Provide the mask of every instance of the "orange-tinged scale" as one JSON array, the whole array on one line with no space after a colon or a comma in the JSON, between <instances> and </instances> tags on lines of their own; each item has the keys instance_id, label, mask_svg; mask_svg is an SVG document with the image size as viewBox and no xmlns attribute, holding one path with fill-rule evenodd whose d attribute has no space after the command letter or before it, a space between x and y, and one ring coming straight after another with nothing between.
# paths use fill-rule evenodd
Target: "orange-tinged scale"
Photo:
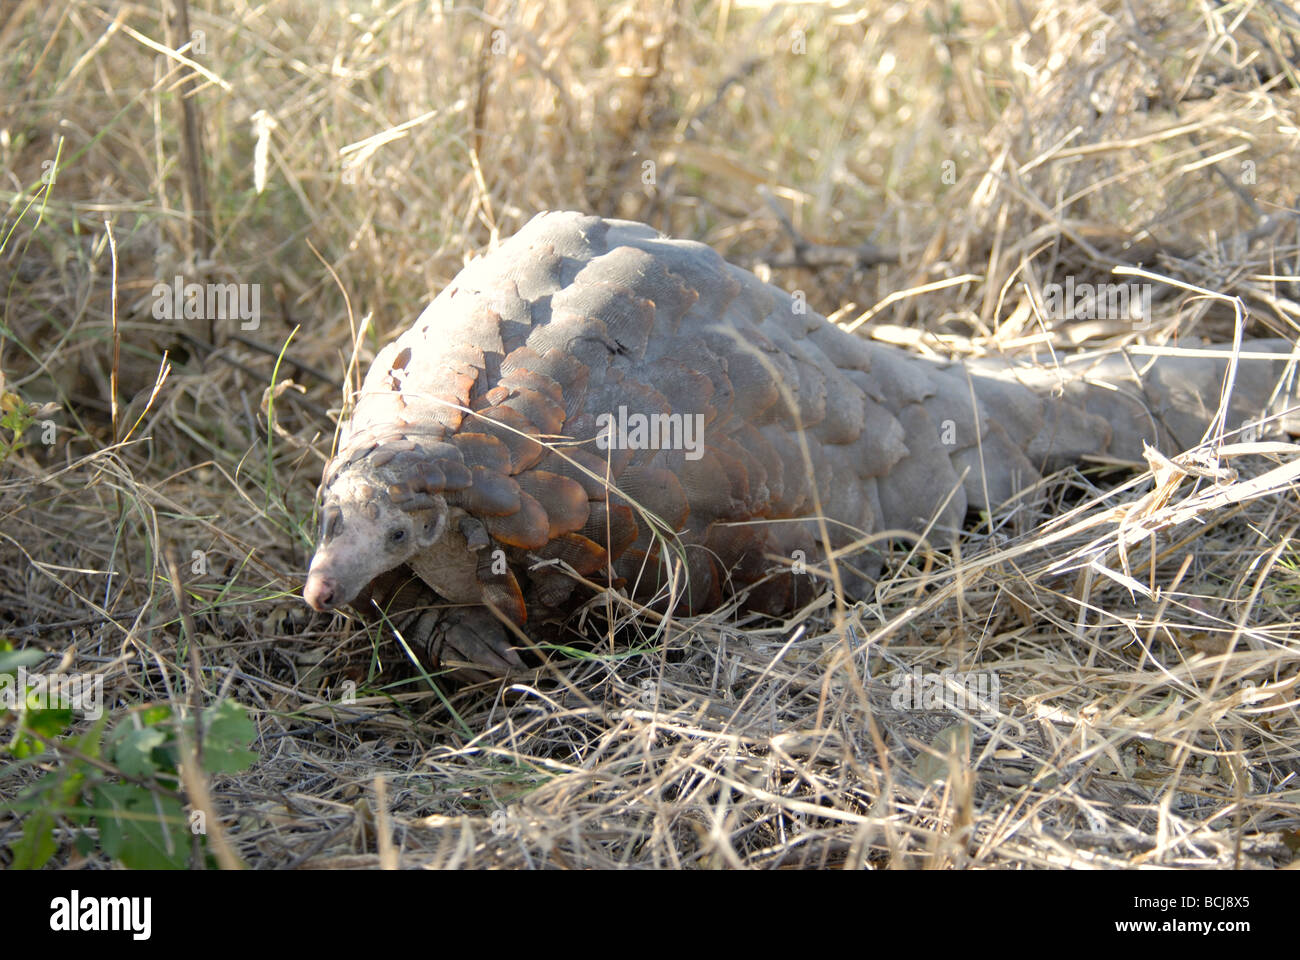
<instances>
[{"instance_id":1,"label":"orange-tinged scale","mask_svg":"<svg viewBox=\"0 0 1300 960\"><path fill-rule=\"evenodd\" d=\"M467 467L482 467L495 473L508 474L510 470L511 460L509 451L499 439L484 433L463 432L452 436L451 441L459 450Z\"/></svg>"},{"instance_id":2,"label":"orange-tinged scale","mask_svg":"<svg viewBox=\"0 0 1300 960\"><path fill-rule=\"evenodd\" d=\"M705 545L724 570L739 582L752 582L762 576L767 563L763 555L764 548L758 527L739 524L722 524L711 527L705 540Z\"/></svg>"},{"instance_id":3,"label":"orange-tinged scale","mask_svg":"<svg viewBox=\"0 0 1300 960\"><path fill-rule=\"evenodd\" d=\"M646 602L662 592L667 597L673 572L665 569L663 556L656 546L647 551L637 548L630 549L614 563L615 572L629 584L631 595ZM677 574L676 588L680 597L684 599L688 591L689 580L678 569ZM678 556L672 553L670 563L676 568Z\"/></svg>"},{"instance_id":4,"label":"orange-tinged scale","mask_svg":"<svg viewBox=\"0 0 1300 960\"><path fill-rule=\"evenodd\" d=\"M697 545L687 545L686 550L689 574L688 595L689 606L692 613L699 613L717 608L722 602L721 580L713 558L708 552Z\"/></svg>"},{"instance_id":5,"label":"orange-tinged scale","mask_svg":"<svg viewBox=\"0 0 1300 960\"><path fill-rule=\"evenodd\" d=\"M710 377L688 366L689 359L660 358L650 367L650 378L658 391L671 398L674 412L690 415L696 413L702 414L706 425L711 424L718 414L711 402L716 391Z\"/></svg>"},{"instance_id":6,"label":"orange-tinged scale","mask_svg":"<svg viewBox=\"0 0 1300 960\"><path fill-rule=\"evenodd\" d=\"M426 422L436 422L451 430L457 430L466 417L461 407L465 406L461 399L449 393L437 393L411 390L408 385L407 393L398 396L404 415Z\"/></svg>"},{"instance_id":7,"label":"orange-tinged scale","mask_svg":"<svg viewBox=\"0 0 1300 960\"><path fill-rule=\"evenodd\" d=\"M563 391L566 421L576 415L582 408L584 402L590 374L589 368L577 358L552 347L541 356L541 365L532 369L538 370L557 382Z\"/></svg>"},{"instance_id":8,"label":"orange-tinged scale","mask_svg":"<svg viewBox=\"0 0 1300 960\"><path fill-rule=\"evenodd\" d=\"M406 467L409 483L413 491L431 494L458 491L470 485L472 478L470 471L461 462L445 458L418 460Z\"/></svg>"},{"instance_id":9,"label":"orange-tinged scale","mask_svg":"<svg viewBox=\"0 0 1300 960\"><path fill-rule=\"evenodd\" d=\"M631 466L627 468L619 477L617 484L619 490L634 509L648 511L666 524L673 531L680 530L690 515L690 505L682 485L671 471L659 468Z\"/></svg>"},{"instance_id":10,"label":"orange-tinged scale","mask_svg":"<svg viewBox=\"0 0 1300 960\"><path fill-rule=\"evenodd\" d=\"M589 516L580 533L606 550L611 558L617 558L633 544L639 535L639 528L634 511L625 505L612 503L607 506L604 502L592 501Z\"/></svg>"},{"instance_id":11,"label":"orange-tinged scale","mask_svg":"<svg viewBox=\"0 0 1300 960\"><path fill-rule=\"evenodd\" d=\"M607 469L606 461L583 448L575 446L559 446L549 451L538 465L540 469L569 478L582 485L589 499L604 499L609 488L606 483Z\"/></svg>"},{"instance_id":12,"label":"orange-tinged scale","mask_svg":"<svg viewBox=\"0 0 1300 960\"><path fill-rule=\"evenodd\" d=\"M532 589L538 601L547 607L557 607L564 603L572 596L576 582L562 572L549 570L539 570L532 573Z\"/></svg>"},{"instance_id":13,"label":"orange-tinged scale","mask_svg":"<svg viewBox=\"0 0 1300 960\"><path fill-rule=\"evenodd\" d=\"M498 384L483 394L475 404L475 408L481 410L496 406L507 400L511 392L508 388L502 385Z\"/></svg>"},{"instance_id":14,"label":"orange-tinged scale","mask_svg":"<svg viewBox=\"0 0 1300 960\"><path fill-rule=\"evenodd\" d=\"M540 392L526 387L513 388L513 395L501 405L518 411L535 427L537 432L546 435L557 435L565 423L564 406Z\"/></svg>"},{"instance_id":15,"label":"orange-tinged scale","mask_svg":"<svg viewBox=\"0 0 1300 960\"><path fill-rule=\"evenodd\" d=\"M513 390L521 388L531 389L543 394L555 402L563 404L564 400L563 389L555 380L529 366L526 363L512 368L509 373L503 373L499 383ZM540 363L540 358L529 348L520 348L526 350ZM505 366L505 361L503 361L503 371Z\"/></svg>"},{"instance_id":16,"label":"orange-tinged scale","mask_svg":"<svg viewBox=\"0 0 1300 960\"><path fill-rule=\"evenodd\" d=\"M719 520L738 519L742 504L732 497L731 480L717 457L710 450L703 450L700 458L693 460L684 458L675 474L685 493L691 514L691 525L698 528Z\"/></svg>"},{"instance_id":17,"label":"orange-tinged scale","mask_svg":"<svg viewBox=\"0 0 1300 960\"><path fill-rule=\"evenodd\" d=\"M481 560L478 568L480 589L482 602L497 609L503 615L519 626L526 624L526 609L521 589L513 573L507 568L503 574L491 574L491 562Z\"/></svg>"},{"instance_id":18,"label":"orange-tinged scale","mask_svg":"<svg viewBox=\"0 0 1300 960\"><path fill-rule=\"evenodd\" d=\"M410 481L413 491L432 494L441 492L446 487L445 478L440 462L428 462L417 465L410 470L413 475Z\"/></svg>"},{"instance_id":19,"label":"orange-tinged scale","mask_svg":"<svg viewBox=\"0 0 1300 960\"><path fill-rule=\"evenodd\" d=\"M749 473L743 462L738 458L717 447L712 447L708 450L716 460L731 486L731 494L733 498L747 504L751 495L749 480Z\"/></svg>"},{"instance_id":20,"label":"orange-tinged scale","mask_svg":"<svg viewBox=\"0 0 1300 960\"><path fill-rule=\"evenodd\" d=\"M431 370L412 369L407 371L403 389L412 394L413 399L423 395L435 396L446 403L464 407L468 405L481 371L466 364L458 363L453 366L441 365Z\"/></svg>"},{"instance_id":21,"label":"orange-tinged scale","mask_svg":"<svg viewBox=\"0 0 1300 960\"><path fill-rule=\"evenodd\" d=\"M604 548L587 537L577 533L565 533L551 539L548 543L535 552L540 559L558 559L570 566L579 574L586 576L603 571L608 563L608 554Z\"/></svg>"},{"instance_id":22,"label":"orange-tinged scale","mask_svg":"<svg viewBox=\"0 0 1300 960\"><path fill-rule=\"evenodd\" d=\"M445 497L449 505L461 507L472 515L480 517L508 516L520 508L521 492L518 485L511 477L480 467L475 467L470 470L472 480L470 486Z\"/></svg>"},{"instance_id":23,"label":"orange-tinged scale","mask_svg":"<svg viewBox=\"0 0 1300 960\"><path fill-rule=\"evenodd\" d=\"M784 463L774 448L758 429L745 422L731 434L739 445L764 471L770 501L775 502L782 498L785 486Z\"/></svg>"},{"instance_id":24,"label":"orange-tinged scale","mask_svg":"<svg viewBox=\"0 0 1300 960\"><path fill-rule=\"evenodd\" d=\"M535 328L529 338L531 348L544 355L554 350L567 352L572 345L580 341L588 341L594 343L607 343L612 350L614 345L603 322L598 319L572 313L558 309L553 309L550 323Z\"/></svg>"},{"instance_id":25,"label":"orange-tinged scale","mask_svg":"<svg viewBox=\"0 0 1300 960\"><path fill-rule=\"evenodd\" d=\"M529 549L537 548L545 544L549 538L549 524L545 510L535 499L521 491L519 497L519 509L511 514L502 516L489 516L484 519L484 525L491 536L502 544Z\"/></svg>"},{"instance_id":26,"label":"orange-tinged scale","mask_svg":"<svg viewBox=\"0 0 1300 960\"><path fill-rule=\"evenodd\" d=\"M728 436L720 439L713 449L735 458L744 468L748 491L746 497L759 498L762 494L763 490L767 485L767 471L759 461L733 438Z\"/></svg>"},{"instance_id":27,"label":"orange-tinged scale","mask_svg":"<svg viewBox=\"0 0 1300 960\"><path fill-rule=\"evenodd\" d=\"M387 442L382 445L375 451L370 461L373 466L385 466L400 454L413 452L416 446L413 440L406 439Z\"/></svg>"},{"instance_id":28,"label":"orange-tinged scale","mask_svg":"<svg viewBox=\"0 0 1300 960\"><path fill-rule=\"evenodd\" d=\"M447 386L444 392L448 395L447 399L453 400L461 406L468 406L471 395L478 378L476 373L455 372L450 379L443 381Z\"/></svg>"},{"instance_id":29,"label":"orange-tinged scale","mask_svg":"<svg viewBox=\"0 0 1300 960\"><path fill-rule=\"evenodd\" d=\"M509 449L511 460L511 473L516 474L535 465L545 452L543 447L529 435L537 433L536 427L517 411L509 407L495 406L480 412L476 418L476 426L500 440Z\"/></svg>"},{"instance_id":30,"label":"orange-tinged scale","mask_svg":"<svg viewBox=\"0 0 1300 960\"><path fill-rule=\"evenodd\" d=\"M541 470L535 469L519 475L515 478L521 490L534 498L546 512L548 519L548 534L553 538L565 533L582 529L589 515L589 505L587 496L581 485L571 479Z\"/></svg>"},{"instance_id":31,"label":"orange-tinged scale","mask_svg":"<svg viewBox=\"0 0 1300 960\"><path fill-rule=\"evenodd\" d=\"M442 489L449 492L461 490L469 486L472 482L472 472L464 463L452 460L444 459L435 462L442 474Z\"/></svg>"},{"instance_id":32,"label":"orange-tinged scale","mask_svg":"<svg viewBox=\"0 0 1300 960\"><path fill-rule=\"evenodd\" d=\"M566 404L566 414L571 417L580 406L589 377L589 368L577 358L562 350L552 347L539 353L527 346L514 350L501 361L502 382L522 371L527 371L529 375L542 375L557 384L561 392L561 398Z\"/></svg>"}]
</instances>

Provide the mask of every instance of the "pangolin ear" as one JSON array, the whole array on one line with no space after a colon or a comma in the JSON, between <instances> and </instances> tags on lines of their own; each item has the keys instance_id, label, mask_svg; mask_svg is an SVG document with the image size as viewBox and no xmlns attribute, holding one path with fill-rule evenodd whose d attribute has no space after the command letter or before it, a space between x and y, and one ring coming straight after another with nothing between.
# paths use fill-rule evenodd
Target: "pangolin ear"
<instances>
[{"instance_id":1,"label":"pangolin ear","mask_svg":"<svg viewBox=\"0 0 1300 960\"><path fill-rule=\"evenodd\" d=\"M438 541L445 529L447 521L447 512L443 509L423 510L423 522L417 525L416 538L422 547L429 547Z\"/></svg>"}]
</instances>

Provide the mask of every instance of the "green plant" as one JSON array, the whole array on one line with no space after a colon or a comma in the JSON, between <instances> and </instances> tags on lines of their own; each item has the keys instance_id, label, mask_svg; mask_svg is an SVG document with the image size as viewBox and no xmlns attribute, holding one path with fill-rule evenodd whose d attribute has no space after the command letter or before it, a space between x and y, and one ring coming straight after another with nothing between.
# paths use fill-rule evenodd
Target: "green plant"
<instances>
[{"instance_id":1,"label":"green plant","mask_svg":"<svg viewBox=\"0 0 1300 960\"><path fill-rule=\"evenodd\" d=\"M36 422L28 406L16 393L4 392L0 397L0 464L26 445L23 439L24 432ZM11 436L7 439L1 431L8 431Z\"/></svg>"},{"instance_id":2,"label":"green plant","mask_svg":"<svg viewBox=\"0 0 1300 960\"><path fill-rule=\"evenodd\" d=\"M38 767L44 772L5 807L17 813L26 813L21 836L11 847L13 868L34 869L45 865L59 849L58 834L71 826L73 844L85 856L98 847L103 854L134 869L182 868L203 852L208 812L187 809L179 769L183 757L198 739L193 715L183 715L169 704L150 704L131 710L109 730L109 715L105 712L82 734L64 738L72 719L72 709L46 705L33 688L20 688L18 672L43 658L42 651L17 650L0 640L0 684L15 692L5 702L21 701L22 707L0 711L5 726L14 727L0 751L14 760L5 776L14 777L20 769ZM257 757L247 748L256 731L243 706L227 698L201 710L201 769L208 774L241 772Z\"/></svg>"}]
</instances>

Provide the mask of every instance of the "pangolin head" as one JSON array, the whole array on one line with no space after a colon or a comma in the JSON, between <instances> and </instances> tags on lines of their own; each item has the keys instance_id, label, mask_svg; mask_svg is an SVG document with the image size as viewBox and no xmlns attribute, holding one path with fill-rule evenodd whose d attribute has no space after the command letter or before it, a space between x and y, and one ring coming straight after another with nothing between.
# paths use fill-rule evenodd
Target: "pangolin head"
<instances>
[{"instance_id":1,"label":"pangolin head","mask_svg":"<svg viewBox=\"0 0 1300 960\"><path fill-rule=\"evenodd\" d=\"M374 578L410 560L412 556L436 543L447 525L448 507L444 499L409 469L409 463L375 463L376 457L366 457L350 461L328 476L321 488L321 527L303 591L304 600L316 611L327 611L352 602Z\"/></svg>"}]
</instances>

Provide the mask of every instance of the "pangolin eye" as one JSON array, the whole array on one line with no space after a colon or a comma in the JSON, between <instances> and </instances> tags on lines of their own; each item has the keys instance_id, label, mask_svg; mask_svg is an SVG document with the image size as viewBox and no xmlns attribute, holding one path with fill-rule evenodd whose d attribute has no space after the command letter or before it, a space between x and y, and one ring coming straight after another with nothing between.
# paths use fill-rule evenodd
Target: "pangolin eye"
<instances>
[{"instance_id":1,"label":"pangolin eye","mask_svg":"<svg viewBox=\"0 0 1300 960\"><path fill-rule=\"evenodd\" d=\"M402 528L394 528L389 534L389 538L390 542L395 544L403 541L407 532Z\"/></svg>"}]
</instances>

